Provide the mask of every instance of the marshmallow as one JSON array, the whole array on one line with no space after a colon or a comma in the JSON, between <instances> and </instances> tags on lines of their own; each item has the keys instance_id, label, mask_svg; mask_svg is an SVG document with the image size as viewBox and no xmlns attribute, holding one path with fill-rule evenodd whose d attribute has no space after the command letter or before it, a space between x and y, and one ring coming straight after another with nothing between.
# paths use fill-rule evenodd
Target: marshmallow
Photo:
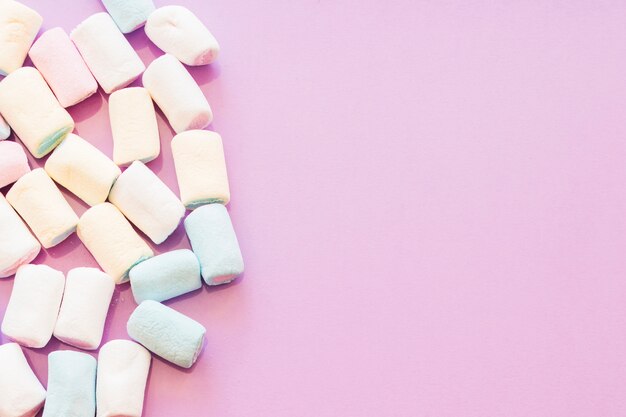
<instances>
[{"instance_id":1,"label":"marshmallow","mask_svg":"<svg viewBox=\"0 0 626 417\"><path fill-rule=\"evenodd\" d=\"M208 102L201 89L183 65L173 55L165 54L152 62L146 70L142 78L143 84L148 90L153 99L161 109L176 133L192 129L202 129L210 124L213 118L212 112Z\"/></svg>"},{"instance_id":2,"label":"marshmallow","mask_svg":"<svg viewBox=\"0 0 626 417\"><path fill-rule=\"evenodd\" d=\"M98 348L100 344L109 307L114 290L115 282L112 277L96 268L79 267L68 271L63 299L53 334L56 338L66 343L83 349L94 350Z\"/></svg>"},{"instance_id":3,"label":"marshmallow","mask_svg":"<svg viewBox=\"0 0 626 417\"><path fill-rule=\"evenodd\" d=\"M216 203L227 204L230 198L230 194L222 141L220 135L214 132L202 130L192 130L176 135L171 142L172 151L181 199L186 208L191 210L205 204Z\"/></svg>"},{"instance_id":4,"label":"marshmallow","mask_svg":"<svg viewBox=\"0 0 626 417\"><path fill-rule=\"evenodd\" d=\"M151 354L140 345L128 340L114 340L107 343L100 349L96 388L97 408L97 417L141 417L143 408L144 394L151 361Z\"/></svg>"},{"instance_id":5,"label":"marshmallow","mask_svg":"<svg viewBox=\"0 0 626 417\"><path fill-rule=\"evenodd\" d=\"M61 106L37 69L30 67L23 67L13 72L0 82L0 112L33 156L40 158L54 149L74 128L74 121L68 112Z\"/></svg>"},{"instance_id":6,"label":"marshmallow","mask_svg":"<svg viewBox=\"0 0 626 417\"><path fill-rule=\"evenodd\" d=\"M11 132L10 126L9 126L1 115L0 116L0 140L4 140L6 139L10 136Z\"/></svg>"},{"instance_id":7,"label":"marshmallow","mask_svg":"<svg viewBox=\"0 0 626 417\"><path fill-rule=\"evenodd\" d=\"M64 288L65 281L63 273L44 265L36 265L31 264L21 266L16 273L12 291L1 326L2 333L16 342L28 347L39 348L45 347L52 335L58 315Z\"/></svg>"},{"instance_id":8,"label":"marshmallow","mask_svg":"<svg viewBox=\"0 0 626 417\"><path fill-rule=\"evenodd\" d=\"M190 368L195 362L202 348L206 329L198 322L156 301L148 300L142 302L131 315L127 324L127 330L130 337L144 346L153 353L181 367Z\"/></svg>"},{"instance_id":9,"label":"marshmallow","mask_svg":"<svg viewBox=\"0 0 626 417\"><path fill-rule=\"evenodd\" d=\"M75 231L78 220L77 216L64 198L58 188L42 168L38 168L23 176L13 185L6 195L6 199L20 215L29 226L44 248L48 248L57 245Z\"/></svg>"},{"instance_id":10,"label":"marshmallow","mask_svg":"<svg viewBox=\"0 0 626 417\"><path fill-rule=\"evenodd\" d=\"M222 204L209 204L201 207L193 211L185 220L184 225L193 250L200 262L202 278L209 285L218 285L230 282L244 271L244 266L242 257L235 232L232 225L228 212Z\"/></svg>"},{"instance_id":11,"label":"marshmallow","mask_svg":"<svg viewBox=\"0 0 626 417\"><path fill-rule=\"evenodd\" d=\"M112 18L106 13L96 13L86 19L70 32L70 36L93 75L105 92L109 93L126 86L132 82L145 70L145 66L133 48L116 26Z\"/></svg>"},{"instance_id":12,"label":"marshmallow","mask_svg":"<svg viewBox=\"0 0 626 417\"><path fill-rule=\"evenodd\" d=\"M105 201L114 182L121 172L117 165L97 148L82 138L74 134L70 134L52 153L45 164L45 169L49 176L91 206L101 203Z\"/></svg>"},{"instance_id":13,"label":"marshmallow","mask_svg":"<svg viewBox=\"0 0 626 417\"><path fill-rule=\"evenodd\" d=\"M145 28L146 36L158 47L165 52L171 54L184 64L194 66L209 64L216 59L220 49L218 42L196 15L183 6L172 5L162 7L153 12L148 18Z\"/></svg>"},{"instance_id":14,"label":"marshmallow","mask_svg":"<svg viewBox=\"0 0 626 417\"><path fill-rule=\"evenodd\" d=\"M120 89L109 96L109 111L113 140L113 159L116 164L126 166L136 160L148 162L156 158L160 152L160 141L156 115L152 100L147 90L140 87Z\"/></svg>"},{"instance_id":15,"label":"marshmallow","mask_svg":"<svg viewBox=\"0 0 626 417\"><path fill-rule=\"evenodd\" d=\"M172 191L160 180L158 176L154 173L141 162L135 161L121 174L113 186L109 195L109 201L115 205L126 217L155 243L160 244L176 229L185 213L185 208Z\"/></svg>"},{"instance_id":16,"label":"marshmallow","mask_svg":"<svg viewBox=\"0 0 626 417\"><path fill-rule=\"evenodd\" d=\"M0 417L34 417L43 405L46 395L46 391L31 369L26 359L20 346L15 343L8 343L0 346Z\"/></svg>"},{"instance_id":17,"label":"marshmallow","mask_svg":"<svg viewBox=\"0 0 626 417\"><path fill-rule=\"evenodd\" d=\"M43 22L43 18L35 11L28 7L18 2L11 0L2 0L0 3L0 75L5 75L21 67L23 64L29 49L39 30Z\"/></svg>"},{"instance_id":18,"label":"marshmallow","mask_svg":"<svg viewBox=\"0 0 626 417\"><path fill-rule=\"evenodd\" d=\"M153 256L153 252L143 239L137 234L130 224L118 209L110 203L103 203L92 207L83 214L78 224L77 233L80 239L94 257L103 270L107 273L119 284L128 281L128 272L133 266L146 259Z\"/></svg>"},{"instance_id":19,"label":"marshmallow","mask_svg":"<svg viewBox=\"0 0 626 417\"><path fill-rule=\"evenodd\" d=\"M15 142L5 141L0 142L0 188L17 181L21 177L30 171L30 169L26 154L22 146Z\"/></svg>"},{"instance_id":20,"label":"marshmallow","mask_svg":"<svg viewBox=\"0 0 626 417\"><path fill-rule=\"evenodd\" d=\"M4 278L13 275L19 267L32 261L38 255L41 247L39 243L33 236L21 219L2 195L0 193L0 278Z\"/></svg>"},{"instance_id":21,"label":"marshmallow","mask_svg":"<svg viewBox=\"0 0 626 417\"><path fill-rule=\"evenodd\" d=\"M121 32L125 33L129 33L145 25L148 16L156 9L152 1L153 0L102 0L105 7L117 25Z\"/></svg>"},{"instance_id":22,"label":"marshmallow","mask_svg":"<svg viewBox=\"0 0 626 417\"><path fill-rule=\"evenodd\" d=\"M201 288L200 268L198 260L194 253L186 248L161 254L145 261L132 268L129 273L133 295L135 300L138 304L145 300L164 301L195 290Z\"/></svg>"},{"instance_id":23,"label":"marshmallow","mask_svg":"<svg viewBox=\"0 0 626 417\"><path fill-rule=\"evenodd\" d=\"M78 51L63 28L57 27L44 32L32 46L29 52L29 56L35 66L41 73L63 107L68 107L76 104L91 96L97 91L98 85Z\"/></svg>"},{"instance_id":24,"label":"marshmallow","mask_svg":"<svg viewBox=\"0 0 626 417\"><path fill-rule=\"evenodd\" d=\"M96 372L97 364L96 359L85 353L70 351L53 351L48 356L48 372L47 395L42 417L93 417L95 413L96 401Z\"/></svg>"}]
</instances>

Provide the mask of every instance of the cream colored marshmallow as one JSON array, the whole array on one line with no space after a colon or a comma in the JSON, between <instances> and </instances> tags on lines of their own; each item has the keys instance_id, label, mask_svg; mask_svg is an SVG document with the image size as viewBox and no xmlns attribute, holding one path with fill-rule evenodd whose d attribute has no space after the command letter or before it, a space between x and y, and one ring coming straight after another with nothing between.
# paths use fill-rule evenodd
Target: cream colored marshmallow
<instances>
[{"instance_id":1,"label":"cream colored marshmallow","mask_svg":"<svg viewBox=\"0 0 626 417\"><path fill-rule=\"evenodd\" d=\"M13 275L20 266L29 263L37 256L40 251L41 246L28 229L22 220L2 195L0 193L0 278L4 278Z\"/></svg>"},{"instance_id":2,"label":"cream colored marshmallow","mask_svg":"<svg viewBox=\"0 0 626 417\"><path fill-rule=\"evenodd\" d=\"M2 0L0 3L0 75L5 75L14 71L22 66L32 43L36 36L43 22L43 18L34 10L16 1L10 0Z\"/></svg>"}]
</instances>

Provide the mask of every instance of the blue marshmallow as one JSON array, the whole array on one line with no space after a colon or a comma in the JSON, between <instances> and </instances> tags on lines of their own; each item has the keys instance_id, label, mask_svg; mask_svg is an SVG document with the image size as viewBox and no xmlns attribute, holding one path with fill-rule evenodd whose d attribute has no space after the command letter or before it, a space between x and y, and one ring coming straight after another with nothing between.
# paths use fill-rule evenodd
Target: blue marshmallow
<instances>
[{"instance_id":1,"label":"blue marshmallow","mask_svg":"<svg viewBox=\"0 0 626 417\"><path fill-rule=\"evenodd\" d=\"M43 417L93 417L96 409L96 374L97 362L93 357L87 354L73 351L56 351L49 354L48 359L48 377L47 394Z\"/></svg>"},{"instance_id":2,"label":"blue marshmallow","mask_svg":"<svg viewBox=\"0 0 626 417\"><path fill-rule=\"evenodd\" d=\"M155 7L152 0L102 0L105 7L122 33L129 33L145 25L148 17L155 9Z\"/></svg>"}]
</instances>

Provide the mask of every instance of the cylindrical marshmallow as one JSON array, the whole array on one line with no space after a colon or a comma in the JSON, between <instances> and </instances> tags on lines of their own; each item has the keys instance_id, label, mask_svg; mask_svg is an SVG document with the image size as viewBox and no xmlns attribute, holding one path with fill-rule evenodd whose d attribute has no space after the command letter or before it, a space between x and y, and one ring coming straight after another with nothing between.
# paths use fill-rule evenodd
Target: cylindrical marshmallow
<instances>
[{"instance_id":1,"label":"cylindrical marshmallow","mask_svg":"<svg viewBox=\"0 0 626 417\"><path fill-rule=\"evenodd\" d=\"M47 394L43 413L43 417L91 417L95 416L96 400L96 377L97 363L95 358L85 353L70 351L53 351L48 356L48 371Z\"/></svg>"},{"instance_id":2,"label":"cylindrical marshmallow","mask_svg":"<svg viewBox=\"0 0 626 417\"><path fill-rule=\"evenodd\" d=\"M193 250L200 262L202 278L209 285L217 285L231 282L244 271L243 260L234 229L228 212L222 204L209 204L194 210L185 220L184 225Z\"/></svg>"},{"instance_id":3,"label":"cylindrical marshmallow","mask_svg":"<svg viewBox=\"0 0 626 417\"><path fill-rule=\"evenodd\" d=\"M16 142L4 141L0 143L0 188L10 184L16 181L31 170L30 169L26 154L22 146Z\"/></svg>"},{"instance_id":4,"label":"cylindrical marshmallow","mask_svg":"<svg viewBox=\"0 0 626 417\"><path fill-rule=\"evenodd\" d=\"M122 33L129 33L145 25L148 16L156 9L152 1L152 0L102 0L105 7L119 28Z\"/></svg>"},{"instance_id":5,"label":"cylindrical marshmallow","mask_svg":"<svg viewBox=\"0 0 626 417\"><path fill-rule=\"evenodd\" d=\"M198 85L181 63L173 56L168 53L151 62L142 78L143 84L148 90L153 99L161 109L176 133L192 129L202 129L212 123L213 115L209 103Z\"/></svg>"},{"instance_id":6,"label":"cylindrical marshmallow","mask_svg":"<svg viewBox=\"0 0 626 417\"><path fill-rule=\"evenodd\" d=\"M113 184L121 172L117 165L96 147L77 135L71 134L52 152L45 165L45 169L49 176L91 206L102 203L106 200Z\"/></svg>"},{"instance_id":7,"label":"cylindrical marshmallow","mask_svg":"<svg viewBox=\"0 0 626 417\"><path fill-rule=\"evenodd\" d=\"M2 195L0 193L0 278L4 278L13 275L19 267L32 261L38 255L41 247L39 243L33 236L21 219Z\"/></svg>"},{"instance_id":8,"label":"cylindrical marshmallow","mask_svg":"<svg viewBox=\"0 0 626 417\"><path fill-rule=\"evenodd\" d=\"M147 90L140 87L133 87L119 90L111 94L109 98L109 111L113 140L113 159L116 164L126 166L136 160L146 163L156 158L160 152L160 141L156 115L152 100Z\"/></svg>"},{"instance_id":9,"label":"cylindrical marshmallow","mask_svg":"<svg viewBox=\"0 0 626 417\"><path fill-rule=\"evenodd\" d=\"M1 326L2 333L16 342L27 347L40 348L44 347L52 336L59 311L64 289L65 279L63 273L44 265L36 265L31 264L21 266L16 273L12 291Z\"/></svg>"},{"instance_id":10,"label":"cylindrical marshmallow","mask_svg":"<svg viewBox=\"0 0 626 417\"><path fill-rule=\"evenodd\" d=\"M202 205L214 203L227 204L230 198L230 193L222 140L219 134L204 130L192 130L175 135L171 143L172 151L181 199L187 209L194 209Z\"/></svg>"},{"instance_id":11,"label":"cylindrical marshmallow","mask_svg":"<svg viewBox=\"0 0 626 417\"><path fill-rule=\"evenodd\" d=\"M94 257L103 270L107 273L119 284L127 281L130 268L142 261L153 256L153 252L143 239L137 234L130 224L118 209L110 203L103 203L90 208L81 216L77 229L77 233L80 239Z\"/></svg>"},{"instance_id":12,"label":"cylindrical marshmallow","mask_svg":"<svg viewBox=\"0 0 626 417\"><path fill-rule=\"evenodd\" d=\"M202 349L206 329L198 322L156 301L148 300L140 304L131 315L127 324L127 331L131 338L140 343L153 353L183 368L190 368L195 362Z\"/></svg>"},{"instance_id":13,"label":"cylindrical marshmallow","mask_svg":"<svg viewBox=\"0 0 626 417\"><path fill-rule=\"evenodd\" d=\"M4 140L6 139L10 136L11 132L10 126L7 123L1 115L0 116L0 140Z\"/></svg>"},{"instance_id":14,"label":"cylindrical marshmallow","mask_svg":"<svg viewBox=\"0 0 626 417\"><path fill-rule=\"evenodd\" d=\"M43 405L46 395L46 391L30 367L26 359L20 346L15 343L7 343L0 346L0 417L34 417Z\"/></svg>"},{"instance_id":15,"label":"cylindrical marshmallow","mask_svg":"<svg viewBox=\"0 0 626 417\"><path fill-rule=\"evenodd\" d=\"M195 290L202 287L199 262L197 258L193 252L187 249L181 249L162 254L149 259L137 265L130 270L129 275L134 299L138 304L145 300L164 301Z\"/></svg>"},{"instance_id":16,"label":"cylindrical marshmallow","mask_svg":"<svg viewBox=\"0 0 626 417\"><path fill-rule=\"evenodd\" d=\"M37 12L26 6L16 1L10 0L0 1L0 75L5 75L21 67L23 64L29 49L41 26L43 19Z\"/></svg>"},{"instance_id":17,"label":"cylindrical marshmallow","mask_svg":"<svg viewBox=\"0 0 626 417\"><path fill-rule=\"evenodd\" d=\"M141 417L143 408L144 394L151 361L151 355L145 348L138 344L128 340L114 340L107 343L100 349L97 376L96 392L97 406L97 417L115 417L119 416L130 417Z\"/></svg>"},{"instance_id":18,"label":"cylindrical marshmallow","mask_svg":"<svg viewBox=\"0 0 626 417\"><path fill-rule=\"evenodd\" d=\"M38 70L32 67L24 67L14 71L0 82L0 112L33 156L40 158L54 149L74 128L74 121L68 112L61 106Z\"/></svg>"},{"instance_id":19,"label":"cylindrical marshmallow","mask_svg":"<svg viewBox=\"0 0 626 417\"><path fill-rule=\"evenodd\" d=\"M109 307L114 290L115 282L111 276L95 268L80 267L68 271L63 299L53 334L59 340L82 349L93 350L99 348Z\"/></svg>"},{"instance_id":20,"label":"cylindrical marshmallow","mask_svg":"<svg viewBox=\"0 0 626 417\"><path fill-rule=\"evenodd\" d=\"M20 215L29 226L44 248L48 248L57 245L75 231L79 219L52 180L42 168L38 168L21 177L11 188L6 195L6 199Z\"/></svg>"},{"instance_id":21,"label":"cylindrical marshmallow","mask_svg":"<svg viewBox=\"0 0 626 417\"><path fill-rule=\"evenodd\" d=\"M176 229L185 213L185 208L173 192L160 180L158 176L141 162L135 161L119 176L109 195L109 201L115 205L126 217L155 243L160 244Z\"/></svg>"},{"instance_id":22,"label":"cylindrical marshmallow","mask_svg":"<svg viewBox=\"0 0 626 417\"><path fill-rule=\"evenodd\" d=\"M192 66L209 64L216 59L220 48L218 42L198 17L188 9L182 6L171 5L162 7L153 12L148 18L145 28L146 35L155 45L165 52L171 54L184 64Z\"/></svg>"},{"instance_id":23,"label":"cylindrical marshmallow","mask_svg":"<svg viewBox=\"0 0 626 417\"><path fill-rule=\"evenodd\" d=\"M29 52L29 56L36 68L40 71L62 106L67 107L74 105L84 100L92 95L97 91L98 85L78 51L63 28L57 27L44 32L32 46Z\"/></svg>"},{"instance_id":24,"label":"cylindrical marshmallow","mask_svg":"<svg viewBox=\"0 0 626 417\"><path fill-rule=\"evenodd\" d=\"M76 46L93 75L105 92L109 93L126 86L132 82L145 70L145 66L135 51L118 28L109 14L105 13L96 13L83 21L70 33L70 37Z\"/></svg>"}]
</instances>

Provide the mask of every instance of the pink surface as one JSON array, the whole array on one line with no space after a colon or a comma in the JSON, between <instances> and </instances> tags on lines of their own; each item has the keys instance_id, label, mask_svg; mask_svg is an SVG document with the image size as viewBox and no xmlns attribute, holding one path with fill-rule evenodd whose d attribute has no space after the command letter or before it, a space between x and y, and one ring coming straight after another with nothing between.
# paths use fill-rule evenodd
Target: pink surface
<instances>
[{"instance_id":1,"label":"pink surface","mask_svg":"<svg viewBox=\"0 0 626 417\"><path fill-rule=\"evenodd\" d=\"M231 184L231 213L246 262L246 276L233 285L198 293L166 303L205 323L209 342L196 366L187 373L158 359L153 362L144 416L457 417L626 416L626 140L626 10L620 1L533 1L519 2L467 1L274 0L270 2L185 0L179 2L195 10L219 40L223 50L215 66L191 69L216 112L212 127L223 135ZM106 98L100 93L70 111L77 120L77 132L111 155ZM91 13L104 9L96 0L25 1L43 14L45 29L61 24L67 31ZM61 269L95 264L75 236L36 260ZM125 322L134 305L127 285L117 291L105 337L126 337ZM149 164L177 192L169 141L173 133L159 114L163 156ZM67 346L53 341L47 349L26 352L39 377L45 381L47 352ZM147 65L159 53L140 30L128 36ZM181 227L158 251L188 246ZM7 302L13 279L0 281L0 304ZM84 207L72 196L70 203L82 213Z\"/></svg>"}]
</instances>

